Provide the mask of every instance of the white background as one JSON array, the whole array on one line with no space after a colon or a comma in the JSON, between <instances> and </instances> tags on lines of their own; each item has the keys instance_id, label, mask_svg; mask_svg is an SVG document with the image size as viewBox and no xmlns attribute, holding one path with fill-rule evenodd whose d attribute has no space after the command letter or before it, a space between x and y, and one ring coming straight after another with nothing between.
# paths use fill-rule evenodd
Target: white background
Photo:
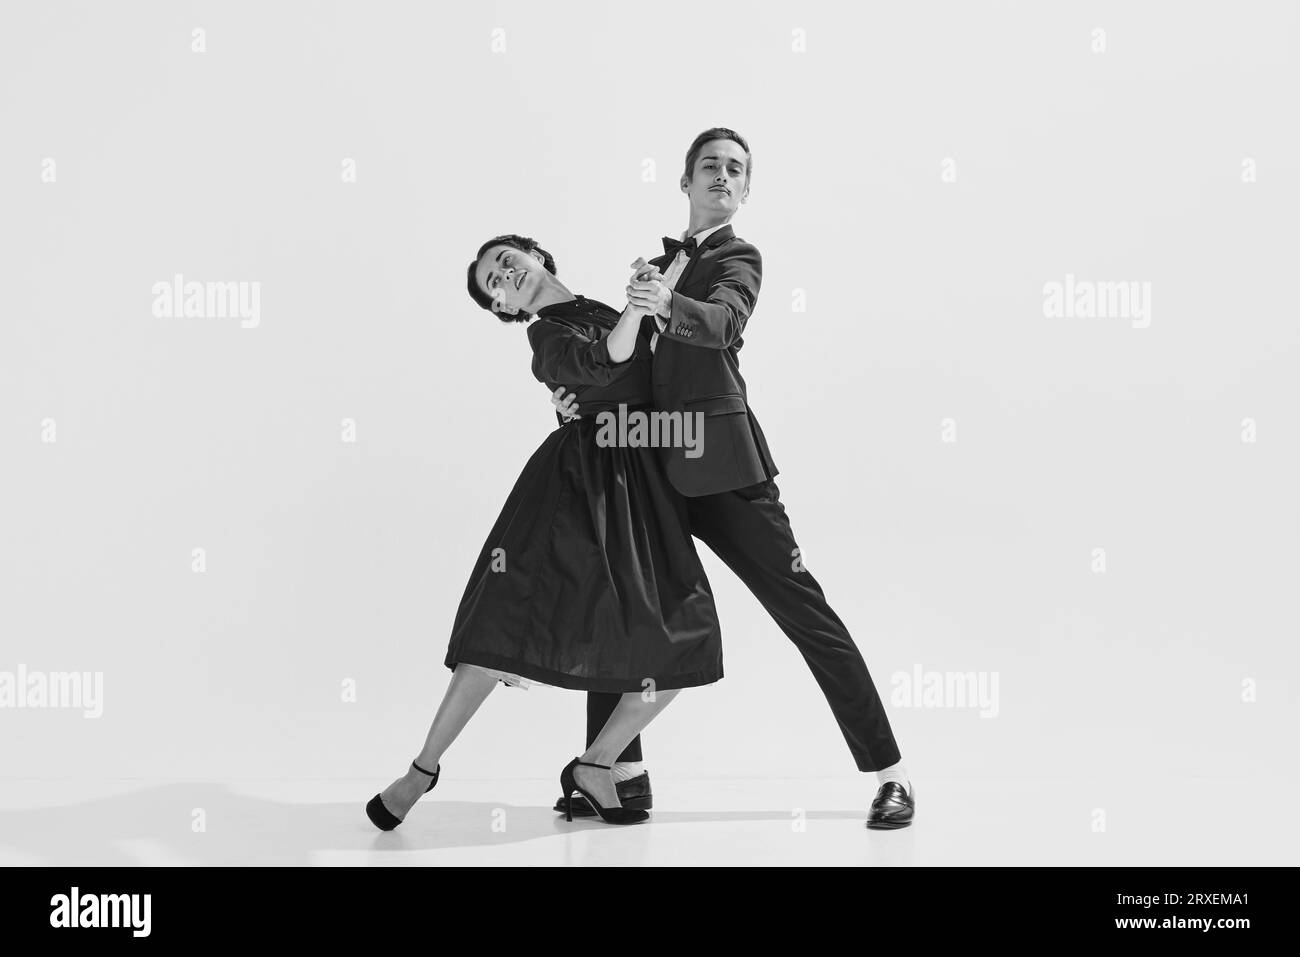
<instances>
[{"instance_id":1,"label":"white background","mask_svg":"<svg viewBox=\"0 0 1300 957\"><path fill-rule=\"evenodd\" d=\"M0 774L11 778L354 779L364 800L415 755L450 675L442 663L454 611L478 551L523 463L555 424L546 389L531 377L526 335L474 307L464 291L465 262L485 238L511 230L540 239L572 290L619 305L629 262L687 225L677 178L691 137L713 124L741 130L754 150L753 191L734 228L764 253L763 291L747 332L741 362L806 562L853 633L885 697L896 671L997 672L998 716L951 708L889 710L912 780L1076 779L1073 828L1144 780L1216 777L1275 794L1295 787L1298 474L1296 11L1292 4L663 4L5 4L0 56L0 670L103 671L105 714L0 709ZM644 738L655 777L859 777L816 684L787 640L730 572L707 555L723 625L726 679L682 695ZM444 761L444 778L537 777L537 804L553 799L551 780L582 744L582 694L499 689ZM151 286L181 272L186 279L261 282L261 322L153 317ZM1077 279L1151 282L1151 321L1045 318L1043 283ZM191 572L191 549L207 549L207 573ZM342 419L356 420L357 442L340 441ZM45 418L57 421L57 443L40 441ZM206 53L191 52L193 28L206 30Z\"/></svg>"}]
</instances>

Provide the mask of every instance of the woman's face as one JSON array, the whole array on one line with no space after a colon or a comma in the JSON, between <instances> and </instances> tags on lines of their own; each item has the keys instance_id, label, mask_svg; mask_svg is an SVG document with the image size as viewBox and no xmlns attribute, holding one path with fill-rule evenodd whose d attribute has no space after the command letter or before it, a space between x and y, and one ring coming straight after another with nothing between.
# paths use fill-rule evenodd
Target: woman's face
<instances>
[{"instance_id":1,"label":"woman's face","mask_svg":"<svg viewBox=\"0 0 1300 957\"><path fill-rule=\"evenodd\" d=\"M526 253L512 246L502 244L489 248L477 263L476 280L483 291L493 299L492 311L515 315L520 311L535 312L530 306L544 285L544 277L548 275L540 255Z\"/></svg>"}]
</instances>

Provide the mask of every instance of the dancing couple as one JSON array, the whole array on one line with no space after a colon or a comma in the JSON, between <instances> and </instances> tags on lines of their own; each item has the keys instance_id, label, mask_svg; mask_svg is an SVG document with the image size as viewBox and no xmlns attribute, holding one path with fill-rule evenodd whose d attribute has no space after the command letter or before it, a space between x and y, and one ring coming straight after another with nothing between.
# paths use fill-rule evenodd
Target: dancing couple
<instances>
[{"instance_id":1,"label":"dancing couple","mask_svg":"<svg viewBox=\"0 0 1300 957\"><path fill-rule=\"evenodd\" d=\"M797 546L774 479L778 471L748 401L737 355L762 282L759 250L737 237L729 223L749 195L752 156L746 141L732 129L712 128L694 138L679 185L689 201L689 222L680 240L664 238L664 255L634 262L623 312L568 290L550 253L528 237L509 233L482 244L467 270L469 297L503 321L527 323L534 376L550 388L560 423L526 463L480 553L458 609L445 661L454 674L421 750L405 774L371 799L365 810L376 827L391 831L439 778L441 758L498 683L522 687L534 682L587 692L587 749L561 770L558 811L620 825L646 821L652 797L639 734L683 689L715 682L723 676L720 630L711 589L692 538L701 540L747 586L802 654L826 698L859 770L876 772L878 787L868 810L867 827L893 830L913 823L914 797L884 707L861 654L812 575L796 560ZM597 416L620 409L703 415L696 449L599 443Z\"/></svg>"}]
</instances>

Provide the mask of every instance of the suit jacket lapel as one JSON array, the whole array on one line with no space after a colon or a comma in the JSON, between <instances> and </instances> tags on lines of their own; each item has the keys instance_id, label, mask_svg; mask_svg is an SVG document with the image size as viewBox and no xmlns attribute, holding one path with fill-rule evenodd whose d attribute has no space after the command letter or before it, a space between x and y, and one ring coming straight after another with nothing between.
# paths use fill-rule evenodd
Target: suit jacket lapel
<instances>
[{"instance_id":1,"label":"suit jacket lapel","mask_svg":"<svg viewBox=\"0 0 1300 957\"><path fill-rule=\"evenodd\" d=\"M734 237L734 230L730 224L726 224L715 231L706 238L689 260L674 286L675 291L684 290L697 264L703 256L706 250Z\"/></svg>"}]
</instances>

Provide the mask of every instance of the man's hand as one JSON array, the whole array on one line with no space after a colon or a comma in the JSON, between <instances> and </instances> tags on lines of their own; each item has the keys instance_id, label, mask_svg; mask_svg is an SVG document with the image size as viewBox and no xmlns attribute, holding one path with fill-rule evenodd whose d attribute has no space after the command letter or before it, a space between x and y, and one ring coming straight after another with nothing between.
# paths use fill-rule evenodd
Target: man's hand
<instances>
[{"instance_id":1,"label":"man's hand","mask_svg":"<svg viewBox=\"0 0 1300 957\"><path fill-rule=\"evenodd\" d=\"M629 308L644 314L655 314L658 305L652 306L646 301L634 301L632 296L633 284L657 281L663 282L663 275L659 268L649 263L642 257L638 257L630 266L633 270L627 289ZM671 294L668 302L671 304Z\"/></svg>"},{"instance_id":2,"label":"man's hand","mask_svg":"<svg viewBox=\"0 0 1300 957\"><path fill-rule=\"evenodd\" d=\"M663 281L661 277L643 280L633 280L627 287L628 303L651 314L666 318L671 317L672 291Z\"/></svg>"},{"instance_id":3,"label":"man's hand","mask_svg":"<svg viewBox=\"0 0 1300 957\"><path fill-rule=\"evenodd\" d=\"M564 418L566 422L579 418L577 410L576 395L570 392L566 399L563 395L565 390L562 385L554 391L551 398L552 403Z\"/></svg>"}]
</instances>

